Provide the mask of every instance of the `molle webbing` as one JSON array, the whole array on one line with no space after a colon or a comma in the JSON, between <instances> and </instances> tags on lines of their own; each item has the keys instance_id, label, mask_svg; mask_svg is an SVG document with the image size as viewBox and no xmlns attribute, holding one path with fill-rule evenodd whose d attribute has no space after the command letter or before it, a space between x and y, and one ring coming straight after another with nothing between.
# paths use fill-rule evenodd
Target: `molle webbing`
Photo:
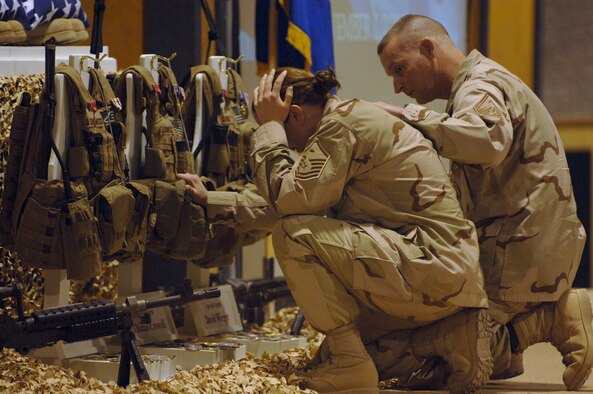
<instances>
[{"instance_id":1,"label":"molle webbing","mask_svg":"<svg viewBox=\"0 0 593 394\"><path fill-rule=\"evenodd\" d=\"M92 97L86 89L78 72L69 66L59 66L56 73L64 75L69 101L71 125L71 133L68 152L68 168L72 178L85 183L89 191L89 196L94 196L103 187L112 180L122 178L125 166L124 153L121 144L116 148L113 132L114 116L109 97L113 99L114 95L104 76L98 74L97 70L90 71L91 79L95 87L94 91L100 94L99 101ZM123 126L117 126L119 140L122 140Z\"/></svg>"}]
</instances>

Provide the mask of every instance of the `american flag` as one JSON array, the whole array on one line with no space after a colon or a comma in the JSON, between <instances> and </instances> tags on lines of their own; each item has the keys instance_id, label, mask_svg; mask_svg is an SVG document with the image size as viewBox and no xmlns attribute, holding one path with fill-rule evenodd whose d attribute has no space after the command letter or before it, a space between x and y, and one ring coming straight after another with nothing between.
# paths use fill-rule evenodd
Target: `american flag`
<instances>
[{"instance_id":1,"label":"american flag","mask_svg":"<svg viewBox=\"0 0 593 394\"><path fill-rule=\"evenodd\" d=\"M82 20L86 28L90 26L87 16L82 7L80 0L0 0L0 20L17 20L28 30L32 30L40 24L59 18L76 18Z\"/></svg>"}]
</instances>

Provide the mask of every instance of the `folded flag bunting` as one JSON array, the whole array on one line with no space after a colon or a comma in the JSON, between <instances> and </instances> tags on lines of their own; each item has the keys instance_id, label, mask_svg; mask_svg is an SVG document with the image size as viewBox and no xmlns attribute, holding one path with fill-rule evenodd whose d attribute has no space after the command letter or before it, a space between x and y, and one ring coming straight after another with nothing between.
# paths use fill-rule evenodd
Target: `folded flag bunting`
<instances>
[{"instance_id":1,"label":"folded flag bunting","mask_svg":"<svg viewBox=\"0 0 593 394\"><path fill-rule=\"evenodd\" d=\"M256 56L258 63L258 71L260 75L275 67L290 66L304 69L313 72L334 66L333 41L330 4L329 0L257 0L256 7Z\"/></svg>"}]
</instances>

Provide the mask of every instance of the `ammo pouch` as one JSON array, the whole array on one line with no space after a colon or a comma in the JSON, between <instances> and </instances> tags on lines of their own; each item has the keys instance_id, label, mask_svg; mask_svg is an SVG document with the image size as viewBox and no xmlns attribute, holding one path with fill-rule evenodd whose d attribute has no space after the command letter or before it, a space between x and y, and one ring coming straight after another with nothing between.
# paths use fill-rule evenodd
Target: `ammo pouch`
<instances>
[{"instance_id":1,"label":"ammo pouch","mask_svg":"<svg viewBox=\"0 0 593 394\"><path fill-rule=\"evenodd\" d=\"M122 249L117 253L113 257L122 263L129 261L135 261L141 258L145 252L147 240L149 215L152 214L152 193L149 187L143 184L136 182L128 182L125 186L131 193L134 199L134 204L130 219L127 221L125 229L125 242Z\"/></svg>"},{"instance_id":2,"label":"ammo pouch","mask_svg":"<svg viewBox=\"0 0 593 394\"><path fill-rule=\"evenodd\" d=\"M239 125L233 125L215 124L212 129L207 141L204 167L204 173L209 177L213 178L218 186L222 187L230 181L245 179L251 175L249 167L249 149L250 139L257 126L250 122L246 122Z\"/></svg>"},{"instance_id":3,"label":"ammo pouch","mask_svg":"<svg viewBox=\"0 0 593 394\"><path fill-rule=\"evenodd\" d=\"M230 127L227 139L229 148L230 166L230 179L234 180L243 179L251 176L251 171L249 165L249 149L251 136L254 133L258 126L251 122L247 122Z\"/></svg>"},{"instance_id":4,"label":"ammo pouch","mask_svg":"<svg viewBox=\"0 0 593 394\"><path fill-rule=\"evenodd\" d=\"M144 178L158 178L172 181L176 179L176 155L177 157L175 137L173 126L168 119L157 114L158 120L154 121L152 128L154 130L147 135L147 140L148 144L145 148L145 159L143 173Z\"/></svg>"},{"instance_id":5,"label":"ammo pouch","mask_svg":"<svg viewBox=\"0 0 593 394\"><path fill-rule=\"evenodd\" d=\"M67 269L68 278L83 280L99 275L101 271L101 247L97 220L93 214L92 208L86 196L86 190L83 185L71 184L77 201L66 203L63 180L43 181L35 180L29 175L25 173L20 186L16 201L22 209L22 214L17 218L18 222L16 240L16 251L20 260L27 266L31 267L55 269Z\"/></svg>"},{"instance_id":6,"label":"ammo pouch","mask_svg":"<svg viewBox=\"0 0 593 394\"><path fill-rule=\"evenodd\" d=\"M194 162L194 158L190 148L187 141L176 141L177 163L177 173L195 173Z\"/></svg>"},{"instance_id":7,"label":"ammo pouch","mask_svg":"<svg viewBox=\"0 0 593 394\"><path fill-rule=\"evenodd\" d=\"M222 124L215 124L212 128L210 135L206 137L208 140L206 146L204 169L204 174L216 181L217 186L220 186L224 184L229 180L230 154L229 147L227 143L227 139L229 134L229 126Z\"/></svg>"},{"instance_id":8,"label":"ammo pouch","mask_svg":"<svg viewBox=\"0 0 593 394\"><path fill-rule=\"evenodd\" d=\"M185 183L182 179L172 183L155 180L153 189L154 205L156 212L156 222L154 228L149 235L147 247L152 252L177 259L198 259L204 254L205 244L208 237L208 231L203 208L185 198Z\"/></svg>"},{"instance_id":9,"label":"ammo pouch","mask_svg":"<svg viewBox=\"0 0 593 394\"><path fill-rule=\"evenodd\" d=\"M126 228L132 217L135 201L132 191L117 181L114 181L102 188L92 200L95 215L99 222L99 228L101 236L101 243L104 257L108 257L123 249L126 243Z\"/></svg>"}]
</instances>

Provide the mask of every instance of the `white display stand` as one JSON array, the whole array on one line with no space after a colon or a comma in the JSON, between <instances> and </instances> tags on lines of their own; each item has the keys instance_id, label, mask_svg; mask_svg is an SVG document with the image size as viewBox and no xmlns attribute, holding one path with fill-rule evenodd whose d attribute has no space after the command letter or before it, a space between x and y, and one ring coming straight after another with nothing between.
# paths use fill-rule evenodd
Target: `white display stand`
<instances>
[{"instance_id":1,"label":"white display stand","mask_svg":"<svg viewBox=\"0 0 593 394\"><path fill-rule=\"evenodd\" d=\"M106 383L110 381L117 381L119 372L120 354L116 352L108 352L106 353L100 353L73 358L65 361L62 366L73 369L85 371L87 375L91 376ZM147 354L143 358L143 362L151 380L158 380L163 381L169 379L175 375L176 371L176 365L172 357L164 355ZM137 376L131 362L130 365L130 372L129 383L132 384L138 383Z\"/></svg>"}]
</instances>

